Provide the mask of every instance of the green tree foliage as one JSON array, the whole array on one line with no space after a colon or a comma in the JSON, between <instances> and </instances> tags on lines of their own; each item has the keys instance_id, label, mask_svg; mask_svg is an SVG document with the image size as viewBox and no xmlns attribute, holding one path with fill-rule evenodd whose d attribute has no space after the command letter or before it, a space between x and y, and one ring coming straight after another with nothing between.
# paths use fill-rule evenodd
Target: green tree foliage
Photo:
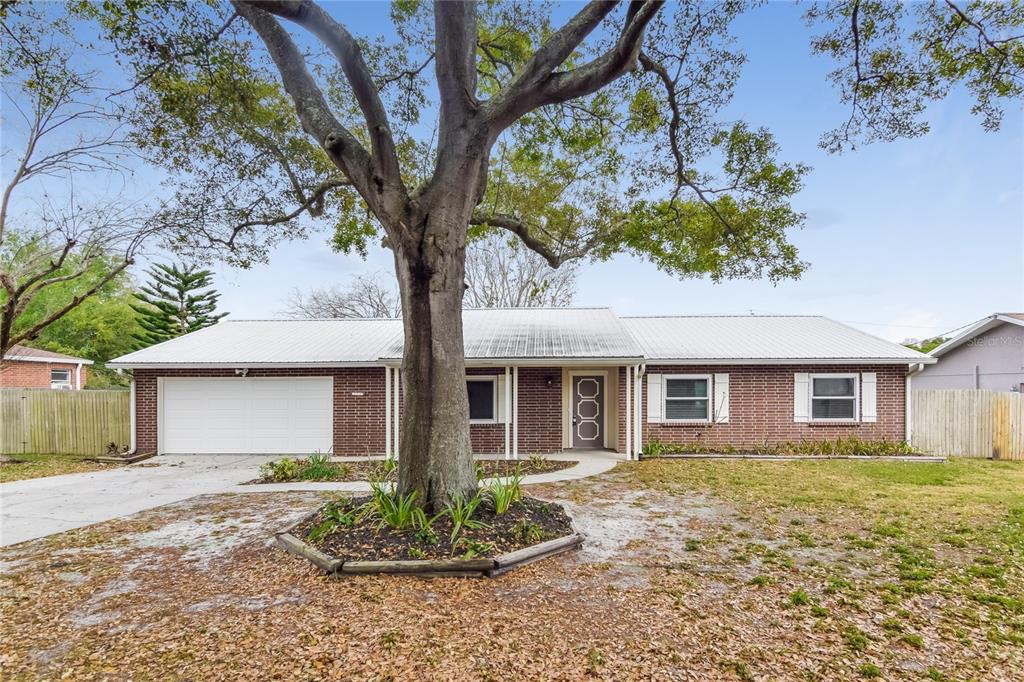
<instances>
[{"instance_id":1,"label":"green tree foliage","mask_svg":"<svg viewBox=\"0 0 1024 682\"><path fill-rule=\"evenodd\" d=\"M947 337L940 337L942 336L923 340L917 343L906 343L905 345L909 348L916 350L922 353L929 353L936 348L949 340Z\"/></svg>"},{"instance_id":2,"label":"green tree foliage","mask_svg":"<svg viewBox=\"0 0 1024 682\"><path fill-rule=\"evenodd\" d=\"M88 388L127 385L127 377L105 369L104 362L133 350L133 335L137 332L136 313L132 310L134 286L128 271L122 271L70 310L43 326L39 324L101 282L120 261L120 256L90 257L90 262L83 264L78 254L71 254L53 276L59 278L85 270L79 276L57 282L40 290L18 316L11 335L17 337L27 330L38 329L34 337L26 342L31 346L90 359L96 363L90 368ZM0 252L0 260L12 271L19 269L21 259L34 259L33 251L40 246L36 242L24 240L18 234L9 234Z\"/></svg>"},{"instance_id":3,"label":"green tree foliage","mask_svg":"<svg viewBox=\"0 0 1024 682\"><path fill-rule=\"evenodd\" d=\"M150 283L133 294L139 302L131 306L138 315L139 332L134 335L136 348L141 348L168 340L212 325L229 313L216 313L219 295L212 287L212 272L198 269L194 266L157 264L146 271L150 278Z\"/></svg>"}]
</instances>

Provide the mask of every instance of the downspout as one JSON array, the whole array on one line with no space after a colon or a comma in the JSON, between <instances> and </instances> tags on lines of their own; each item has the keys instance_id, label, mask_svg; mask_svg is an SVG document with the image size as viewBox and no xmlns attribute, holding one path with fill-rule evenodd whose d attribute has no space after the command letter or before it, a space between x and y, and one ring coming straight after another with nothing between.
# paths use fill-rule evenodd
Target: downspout
<instances>
[{"instance_id":1,"label":"downspout","mask_svg":"<svg viewBox=\"0 0 1024 682\"><path fill-rule=\"evenodd\" d=\"M76 368L76 386L77 390L82 390L81 374L82 366L83 366L81 362L78 362Z\"/></svg>"},{"instance_id":2,"label":"downspout","mask_svg":"<svg viewBox=\"0 0 1024 682\"><path fill-rule=\"evenodd\" d=\"M129 457L135 454L137 448L136 439L136 384L133 378L130 384L129 410L130 422L130 438L129 449L125 456Z\"/></svg>"}]
</instances>

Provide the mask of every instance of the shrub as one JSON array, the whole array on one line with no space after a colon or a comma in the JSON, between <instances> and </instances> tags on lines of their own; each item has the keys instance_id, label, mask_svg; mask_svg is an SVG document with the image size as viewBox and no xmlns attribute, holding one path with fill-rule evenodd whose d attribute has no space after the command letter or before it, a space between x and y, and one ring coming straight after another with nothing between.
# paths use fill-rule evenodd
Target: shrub
<instances>
[{"instance_id":1,"label":"shrub","mask_svg":"<svg viewBox=\"0 0 1024 682\"><path fill-rule=\"evenodd\" d=\"M486 524L471 518L483 500L479 493L467 501L461 496L457 496L447 505L442 513L450 518L452 524L451 541L453 545L463 529L474 529L486 527Z\"/></svg>"},{"instance_id":2,"label":"shrub","mask_svg":"<svg viewBox=\"0 0 1024 682\"><path fill-rule=\"evenodd\" d=\"M525 543L538 543L543 537L543 530L537 523L522 519L512 527L511 531L513 536L518 542Z\"/></svg>"},{"instance_id":3,"label":"shrub","mask_svg":"<svg viewBox=\"0 0 1024 682\"><path fill-rule=\"evenodd\" d=\"M264 464L260 468L261 479L265 480L278 482L292 480L297 477L300 467L299 462L291 458L283 458L279 460L273 460Z\"/></svg>"},{"instance_id":4,"label":"shrub","mask_svg":"<svg viewBox=\"0 0 1024 682\"><path fill-rule=\"evenodd\" d=\"M655 440L650 441L642 452L644 456L656 457L663 454L687 453L692 454L733 454L742 451L757 455L780 456L805 456L809 455L842 456L862 455L867 456L888 456L917 454L908 443L899 441L865 441L854 437L833 440L788 442L773 445L766 443L745 448L737 448L731 445L721 446L698 443L671 445Z\"/></svg>"},{"instance_id":5,"label":"shrub","mask_svg":"<svg viewBox=\"0 0 1024 682\"><path fill-rule=\"evenodd\" d=\"M501 515L506 513L513 504L521 500L521 477L522 479L521 466L517 466L513 474L504 481L500 479L495 479L488 488L487 493L494 506L496 514Z\"/></svg>"},{"instance_id":6,"label":"shrub","mask_svg":"<svg viewBox=\"0 0 1024 682\"><path fill-rule=\"evenodd\" d=\"M422 509L416 505L417 493L414 491L404 496L390 493L385 486L379 483L371 483L372 496L370 501L366 503L365 512L378 519L378 528L389 527L397 531L402 531L419 529L430 526Z\"/></svg>"},{"instance_id":7,"label":"shrub","mask_svg":"<svg viewBox=\"0 0 1024 682\"><path fill-rule=\"evenodd\" d=\"M339 472L337 468L331 464L329 456L323 453L313 453L308 458L298 471L298 478L305 480L310 480L331 479L336 477Z\"/></svg>"}]
</instances>

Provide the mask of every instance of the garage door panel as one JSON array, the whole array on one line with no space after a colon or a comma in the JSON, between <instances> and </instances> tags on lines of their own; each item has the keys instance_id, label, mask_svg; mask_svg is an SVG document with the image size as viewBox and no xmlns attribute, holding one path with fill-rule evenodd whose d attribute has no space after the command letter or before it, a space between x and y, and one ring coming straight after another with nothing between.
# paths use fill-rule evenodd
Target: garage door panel
<instances>
[{"instance_id":1,"label":"garage door panel","mask_svg":"<svg viewBox=\"0 0 1024 682\"><path fill-rule=\"evenodd\" d=\"M332 444L333 380L330 376L310 378L234 378L212 379L165 379L162 400L162 451L169 453L234 453L301 454L329 450Z\"/></svg>"}]
</instances>

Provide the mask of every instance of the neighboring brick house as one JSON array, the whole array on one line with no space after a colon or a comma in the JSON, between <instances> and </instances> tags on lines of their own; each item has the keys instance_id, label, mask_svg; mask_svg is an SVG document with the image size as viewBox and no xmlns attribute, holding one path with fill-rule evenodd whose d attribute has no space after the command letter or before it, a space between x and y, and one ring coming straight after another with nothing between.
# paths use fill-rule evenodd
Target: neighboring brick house
<instances>
[{"instance_id":1,"label":"neighboring brick house","mask_svg":"<svg viewBox=\"0 0 1024 682\"><path fill-rule=\"evenodd\" d=\"M79 390L85 387L87 380L88 367L94 363L90 360L15 344L4 357L0 367L0 388L17 388Z\"/></svg>"},{"instance_id":2,"label":"neighboring brick house","mask_svg":"<svg viewBox=\"0 0 1024 682\"><path fill-rule=\"evenodd\" d=\"M571 449L610 449L631 456L651 442L746 446L855 436L864 440L904 440L910 373L935 359L819 316L692 316L621 318L608 308L468 310L463 315L471 437L476 453L517 456ZM169 453L246 453L297 454L330 450L341 456L395 452L400 437L402 326L398 320L323 320L230 321L118 358L109 365L134 370L136 449Z\"/></svg>"},{"instance_id":3,"label":"neighboring brick house","mask_svg":"<svg viewBox=\"0 0 1024 682\"><path fill-rule=\"evenodd\" d=\"M996 313L974 323L957 335L931 351L931 355L938 359L937 363L925 368L914 377L915 389L984 389L1003 392L1024 392L1024 313Z\"/></svg>"}]
</instances>

